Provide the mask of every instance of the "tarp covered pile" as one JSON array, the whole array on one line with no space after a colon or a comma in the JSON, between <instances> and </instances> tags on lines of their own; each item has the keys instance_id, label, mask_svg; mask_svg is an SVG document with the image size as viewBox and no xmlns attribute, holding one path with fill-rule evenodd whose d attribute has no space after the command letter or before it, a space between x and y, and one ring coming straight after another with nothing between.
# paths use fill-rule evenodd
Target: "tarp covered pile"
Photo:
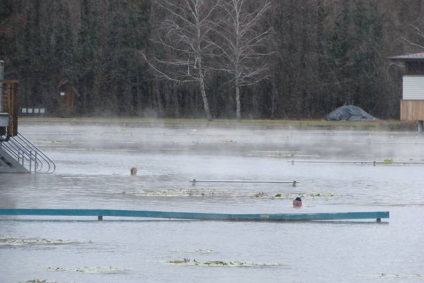
<instances>
[{"instance_id":1,"label":"tarp covered pile","mask_svg":"<svg viewBox=\"0 0 424 283\"><path fill-rule=\"evenodd\" d=\"M376 120L376 118L369 114L359 107L351 105L345 105L347 106L342 106L336 109L324 117L325 120L330 121L372 121Z\"/></svg>"}]
</instances>

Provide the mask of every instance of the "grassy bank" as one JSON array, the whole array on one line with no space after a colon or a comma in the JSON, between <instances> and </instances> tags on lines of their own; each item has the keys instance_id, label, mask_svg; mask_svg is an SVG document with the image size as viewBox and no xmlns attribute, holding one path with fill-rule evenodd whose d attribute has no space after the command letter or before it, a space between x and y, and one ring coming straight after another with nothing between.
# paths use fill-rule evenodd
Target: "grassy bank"
<instances>
[{"instance_id":1,"label":"grassy bank","mask_svg":"<svg viewBox=\"0 0 424 283\"><path fill-rule=\"evenodd\" d=\"M354 130L389 131L416 131L417 129L415 122L405 122L397 120L379 120L372 122L336 121L314 120L259 120L249 119L240 121L228 119L218 119L211 121L204 119L163 119L141 118L119 117L108 118L102 117L57 118L49 117L19 117L19 123L24 124L38 124L61 123L72 124L119 125L138 127L151 127L155 126L178 127L233 127L266 128L273 129L271 128L306 129Z\"/></svg>"}]
</instances>

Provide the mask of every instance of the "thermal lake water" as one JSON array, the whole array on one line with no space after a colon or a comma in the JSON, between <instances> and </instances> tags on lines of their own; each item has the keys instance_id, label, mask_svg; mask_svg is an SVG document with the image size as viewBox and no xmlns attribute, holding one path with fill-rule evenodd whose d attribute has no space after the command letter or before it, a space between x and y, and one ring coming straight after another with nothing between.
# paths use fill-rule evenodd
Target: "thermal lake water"
<instances>
[{"instance_id":1,"label":"thermal lake water","mask_svg":"<svg viewBox=\"0 0 424 283\"><path fill-rule=\"evenodd\" d=\"M45 124L22 123L19 130L57 164L55 174L0 174L0 208L56 208L111 209L235 213L301 213L367 211L390 211L390 218L376 224L375 220L273 223L117 218L105 217L103 221L88 217L38 217L32 216L0 217L0 282L9 283L43 280L47 282L387 282L421 282L424 278L424 136L409 132L382 132L244 128L212 128L184 125L169 127L121 125ZM292 209L291 202L295 196L303 196L304 206L300 209ZM239 180L245 182L204 182L190 183L194 180ZM130 176L130 167L138 167L138 176ZM267 181L284 181L288 183L260 183Z\"/></svg>"}]
</instances>

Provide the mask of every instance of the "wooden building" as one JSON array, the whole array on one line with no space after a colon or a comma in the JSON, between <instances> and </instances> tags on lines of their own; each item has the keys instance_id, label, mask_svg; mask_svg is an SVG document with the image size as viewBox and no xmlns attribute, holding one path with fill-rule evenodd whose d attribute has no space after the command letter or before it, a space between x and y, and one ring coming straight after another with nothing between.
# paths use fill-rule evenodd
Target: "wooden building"
<instances>
[{"instance_id":1,"label":"wooden building","mask_svg":"<svg viewBox=\"0 0 424 283\"><path fill-rule=\"evenodd\" d=\"M2 85L2 95L0 96L2 100L2 111L0 121L0 136L6 135L10 137L16 136L18 133L18 97L19 81L15 80L0 80L0 82Z\"/></svg>"},{"instance_id":2,"label":"wooden building","mask_svg":"<svg viewBox=\"0 0 424 283\"><path fill-rule=\"evenodd\" d=\"M419 132L423 132L424 110L424 52L420 53L411 54L389 57L389 59L402 62L404 65L405 71L403 75L402 90L402 97L400 105L400 119L403 121L417 121L418 129Z\"/></svg>"},{"instance_id":3,"label":"wooden building","mask_svg":"<svg viewBox=\"0 0 424 283\"><path fill-rule=\"evenodd\" d=\"M75 87L74 88L70 81L65 81L61 82L58 87L59 89L59 97L58 102L59 112L63 117L67 117L72 115L75 111L75 107L77 98L79 94Z\"/></svg>"}]
</instances>

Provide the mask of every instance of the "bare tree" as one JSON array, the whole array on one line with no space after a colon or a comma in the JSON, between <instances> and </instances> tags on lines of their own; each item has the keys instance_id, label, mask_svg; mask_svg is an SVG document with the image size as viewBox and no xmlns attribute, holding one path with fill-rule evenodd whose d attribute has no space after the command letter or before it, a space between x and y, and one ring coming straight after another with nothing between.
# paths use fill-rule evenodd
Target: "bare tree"
<instances>
[{"instance_id":1,"label":"bare tree","mask_svg":"<svg viewBox=\"0 0 424 283\"><path fill-rule=\"evenodd\" d=\"M236 109L236 116L239 121L241 118L240 87L255 84L268 76L268 64L265 57L271 54L272 52L267 51L266 45L273 33L273 28L265 29L260 25L271 5L269 1L227 0L223 0L218 4L224 13L223 18L220 22L218 34L223 40L216 47L220 50L225 61L224 66L219 69L232 75L235 89ZM256 3L260 3L260 7L255 7ZM248 7L249 3L253 6Z\"/></svg>"},{"instance_id":2,"label":"bare tree","mask_svg":"<svg viewBox=\"0 0 424 283\"><path fill-rule=\"evenodd\" d=\"M208 36L214 25L212 21L212 15L216 8L216 1L204 0L183 0L179 1L165 0L161 0L156 2L160 9L166 13L165 19L161 21L153 40L161 49L156 51L157 54L161 51L164 51L161 58L157 55L152 58L147 58L147 62L156 72L160 76L169 80L182 83L193 82L198 85L202 98L205 112L208 120L212 120L206 93L205 77L207 69L204 63L205 56L207 56L211 45Z\"/></svg>"},{"instance_id":3,"label":"bare tree","mask_svg":"<svg viewBox=\"0 0 424 283\"><path fill-rule=\"evenodd\" d=\"M407 37L401 37L401 39L405 42L406 42L408 48L414 50L411 52L421 52L424 48L423 40L424 38L424 21L420 20L417 24L411 24L409 29L413 32Z\"/></svg>"}]
</instances>

